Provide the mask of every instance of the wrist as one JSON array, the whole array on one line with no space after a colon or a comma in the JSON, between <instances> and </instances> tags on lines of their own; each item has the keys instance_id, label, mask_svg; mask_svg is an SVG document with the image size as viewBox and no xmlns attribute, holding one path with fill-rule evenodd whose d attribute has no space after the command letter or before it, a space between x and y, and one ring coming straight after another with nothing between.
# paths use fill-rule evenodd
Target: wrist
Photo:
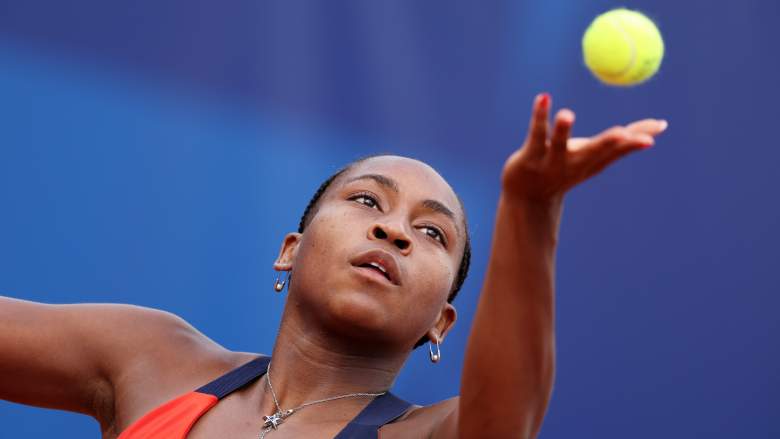
<instances>
[{"instance_id":1,"label":"wrist","mask_svg":"<svg viewBox=\"0 0 780 439\"><path fill-rule=\"evenodd\" d=\"M501 221L507 221L513 225L509 227L528 229L532 232L530 236L547 237L549 242L557 245L558 237L558 231L563 208L563 196L546 199L533 199L512 197L502 193L499 199L498 215Z\"/></svg>"},{"instance_id":2,"label":"wrist","mask_svg":"<svg viewBox=\"0 0 780 439\"><path fill-rule=\"evenodd\" d=\"M535 198L521 197L510 195L506 191L502 191L499 200L499 205L527 214L538 216L546 216L557 219L562 212L563 202L563 194L547 198Z\"/></svg>"}]
</instances>

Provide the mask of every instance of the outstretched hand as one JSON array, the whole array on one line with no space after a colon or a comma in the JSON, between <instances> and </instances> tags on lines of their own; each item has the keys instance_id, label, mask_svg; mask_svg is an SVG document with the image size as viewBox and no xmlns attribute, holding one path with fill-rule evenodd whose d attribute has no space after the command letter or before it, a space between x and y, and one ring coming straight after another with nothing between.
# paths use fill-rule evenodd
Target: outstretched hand
<instances>
[{"instance_id":1,"label":"outstretched hand","mask_svg":"<svg viewBox=\"0 0 780 439\"><path fill-rule=\"evenodd\" d=\"M654 138L666 129L667 121L655 119L643 119L624 126L614 126L590 138L569 138L575 115L570 109L562 109L557 112L551 129L548 122L551 98L548 94L540 94L535 98L528 134L523 145L507 159L502 172L502 188L505 195L514 201L547 202L562 200L563 196L570 188L600 172L611 163L631 152L648 148L654 144Z\"/></svg>"}]
</instances>

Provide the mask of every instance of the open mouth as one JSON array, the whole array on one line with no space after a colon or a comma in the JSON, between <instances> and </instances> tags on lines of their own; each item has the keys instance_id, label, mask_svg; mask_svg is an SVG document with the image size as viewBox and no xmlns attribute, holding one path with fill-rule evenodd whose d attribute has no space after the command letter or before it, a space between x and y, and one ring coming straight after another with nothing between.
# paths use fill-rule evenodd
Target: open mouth
<instances>
[{"instance_id":1,"label":"open mouth","mask_svg":"<svg viewBox=\"0 0 780 439\"><path fill-rule=\"evenodd\" d=\"M399 263L393 255L383 249L374 248L357 255L350 260L350 264L358 270L364 275L384 282L388 282L393 285L398 286L402 286L402 272L399 267Z\"/></svg>"},{"instance_id":2,"label":"open mouth","mask_svg":"<svg viewBox=\"0 0 780 439\"><path fill-rule=\"evenodd\" d=\"M379 264L375 262L366 263L356 266L358 267L367 269L379 274L385 278L388 281L392 283L392 280L384 267Z\"/></svg>"}]
</instances>

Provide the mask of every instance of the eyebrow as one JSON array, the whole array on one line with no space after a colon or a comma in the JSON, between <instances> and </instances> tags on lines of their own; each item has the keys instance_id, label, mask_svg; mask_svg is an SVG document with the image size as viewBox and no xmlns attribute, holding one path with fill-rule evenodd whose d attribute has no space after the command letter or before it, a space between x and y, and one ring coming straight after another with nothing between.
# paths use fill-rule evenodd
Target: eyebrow
<instances>
[{"instance_id":1,"label":"eyebrow","mask_svg":"<svg viewBox=\"0 0 780 439\"><path fill-rule=\"evenodd\" d=\"M399 191L397 182L393 179L384 175L378 174L365 174L351 178L344 183L346 184L358 180L372 180L396 193L400 192ZM441 202L431 199L426 199L420 204L429 210L440 213L448 217L452 221L457 233L460 235L460 229L455 218L455 216L451 209Z\"/></svg>"},{"instance_id":2,"label":"eyebrow","mask_svg":"<svg viewBox=\"0 0 780 439\"><path fill-rule=\"evenodd\" d=\"M373 180L398 194L399 191L397 183L393 179L383 175L379 174L365 174L358 176L354 177L348 180L345 184L358 180L367 179Z\"/></svg>"}]
</instances>

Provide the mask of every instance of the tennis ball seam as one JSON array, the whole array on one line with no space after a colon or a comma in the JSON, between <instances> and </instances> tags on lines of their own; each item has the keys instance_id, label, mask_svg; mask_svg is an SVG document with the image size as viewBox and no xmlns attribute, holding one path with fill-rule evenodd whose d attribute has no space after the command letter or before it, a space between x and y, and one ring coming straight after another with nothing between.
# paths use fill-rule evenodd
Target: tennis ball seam
<instances>
[{"instance_id":1,"label":"tennis ball seam","mask_svg":"<svg viewBox=\"0 0 780 439\"><path fill-rule=\"evenodd\" d=\"M633 67L636 62L637 56L637 51L635 41L624 28L621 21L616 17L607 17L613 26L622 36L630 48L630 58L625 68L621 71L616 73L602 72L604 75L615 77L621 77L629 72Z\"/></svg>"}]
</instances>

